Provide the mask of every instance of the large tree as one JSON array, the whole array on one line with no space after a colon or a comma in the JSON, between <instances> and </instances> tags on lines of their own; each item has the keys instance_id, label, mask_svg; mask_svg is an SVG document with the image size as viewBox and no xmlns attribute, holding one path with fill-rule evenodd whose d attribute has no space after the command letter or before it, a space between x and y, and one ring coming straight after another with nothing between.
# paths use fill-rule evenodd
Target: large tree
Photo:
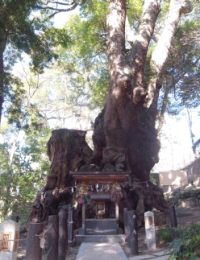
<instances>
[{"instance_id":1,"label":"large tree","mask_svg":"<svg viewBox=\"0 0 200 260\"><path fill-rule=\"evenodd\" d=\"M158 162L159 143L155 126L157 114L157 107L159 92L162 85L162 78L172 42L182 13L191 11L191 7L188 2L171 0L170 2L165 23L151 56L147 58L148 51L152 44L152 39L154 35L154 30L161 8L161 1L145 1L137 33L128 54L125 49L125 34L126 12L127 7L125 1L109 1L108 6L107 26L108 38L109 89L108 99L104 111L103 127L105 136L105 141L102 148L102 142L98 142L98 134L96 137L94 131L94 140L97 140L95 154L98 158L102 155L104 164L111 162L116 170L131 168L132 174L139 178L141 182L149 181L149 174L154 164Z\"/></svg>"},{"instance_id":2,"label":"large tree","mask_svg":"<svg viewBox=\"0 0 200 260\"><path fill-rule=\"evenodd\" d=\"M85 35L80 44L83 48L88 49L85 40L93 34L95 37L99 36L99 42L95 43L90 39L95 50L90 52L91 56L95 61L95 52L101 43L102 49L107 50L108 78L108 95L106 105L95 121L93 138L94 146L93 154L90 159L91 151L83 140L84 133L80 131L73 132L65 130L54 131L48 145L48 153L51 163L50 171L44 191L47 193L46 201L40 201L40 195L36 198L35 208L40 208L41 202L43 206L43 220L50 214L55 213L57 205L69 202L69 197L60 200L58 195L55 201L52 194L54 189L69 187L72 183L69 174L69 170L87 170L112 171L130 171L129 181L123 189L127 201L121 207L135 208L141 218L139 222L141 224L144 211L150 210L154 207L162 211L166 209L166 204L161 190L150 181L150 172L152 168L159 160L158 156L160 144L157 134L156 124L159 93L163 83L163 78L173 40L182 14L190 12L193 8L190 2L182 0L171 0L166 7L161 0L145 0L140 17L136 17L133 24L130 20L132 8L141 1L131 1L129 6L125 0L110 0L108 1L86 1L81 9L82 16L87 15L89 22L83 20L89 33ZM95 16L94 7L107 15L106 22L99 13ZM135 36L130 35L128 29L131 25L135 25ZM100 27L91 26L91 21L97 22ZM160 15L163 7L167 8L163 12L165 16ZM65 193L70 195L69 188ZM158 34L157 29L162 24ZM101 57L98 62L103 62ZM72 147L72 139L74 139L74 143ZM82 64L79 60L78 64Z\"/></svg>"}]
</instances>

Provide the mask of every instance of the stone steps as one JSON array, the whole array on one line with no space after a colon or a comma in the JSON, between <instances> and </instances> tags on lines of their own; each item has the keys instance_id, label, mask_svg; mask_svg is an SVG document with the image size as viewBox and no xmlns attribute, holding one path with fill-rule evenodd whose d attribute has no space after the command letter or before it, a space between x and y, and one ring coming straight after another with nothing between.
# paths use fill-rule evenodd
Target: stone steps
<instances>
[{"instance_id":1,"label":"stone steps","mask_svg":"<svg viewBox=\"0 0 200 260\"><path fill-rule=\"evenodd\" d=\"M80 245L82 242L86 242L103 243L118 243L125 242L125 236L122 234L119 234L115 235L75 235L75 240L76 244Z\"/></svg>"},{"instance_id":2,"label":"stone steps","mask_svg":"<svg viewBox=\"0 0 200 260\"><path fill-rule=\"evenodd\" d=\"M116 235L117 233L117 226L116 219L85 219L85 230L84 234L87 235Z\"/></svg>"}]
</instances>

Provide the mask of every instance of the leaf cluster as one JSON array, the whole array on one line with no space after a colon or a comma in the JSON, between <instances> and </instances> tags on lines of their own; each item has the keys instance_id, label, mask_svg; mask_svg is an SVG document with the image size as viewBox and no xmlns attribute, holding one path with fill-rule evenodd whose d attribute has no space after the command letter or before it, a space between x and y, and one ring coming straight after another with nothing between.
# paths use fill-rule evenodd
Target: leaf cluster
<instances>
[{"instance_id":1,"label":"leaf cluster","mask_svg":"<svg viewBox=\"0 0 200 260\"><path fill-rule=\"evenodd\" d=\"M46 177L49 167L48 159L46 153L46 145L50 132L49 130L44 128L39 131L35 131L33 136L32 131L26 133L25 140L24 138L23 142L19 140L16 143L13 134L12 129L8 128L4 135L4 142L0 146L0 162L1 166L0 177L0 195L1 205L0 216L3 220L8 214L27 214L29 210L30 205L34 199L37 192L39 190L43 187L45 183ZM14 147L17 149L14 152L12 160L11 159L11 154ZM17 193L17 186L19 189L19 193Z\"/></svg>"},{"instance_id":2,"label":"leaf cluster","mask_svg":"<svg viewBox=\"0 0 200 260\"><path fill-rule=\"evenodd\" d=\"M172 242L173 239L171 227L169 226L168 226L165 228L159 229L156 234L156 236L158 240L159 243L163 242L167 243Z\"/></svg>"},{"instance_id":3,"label":"leaf cluster","mask_svg":"<svg viewBox=\"0 0 200 260\"><path fill-rule=\"evenodd\" d=\"M194 20L185 22L179 26L173 41L173 44L171 49L170 54L166 67L166 71L163 78L163 87L161 91L160 100L160 105L159 110L165 101L167 105L166 108L167 112L174 115L178 114L184 108L197 108L200 104L200 97L199 93L200 89L200 62L199 58L200 52L200 46L198 40L194 35L200 30L200 26L198 21ZM167 93L167 100L164 100L165 93Z\"/></svg>"},{"instance_id":4,"label":"leaf cluster","mask_svg":"<svg viewBox=\"0 0 200 260\"><path fill-rule=\"evenodd\" d=\"M177 205L179 200L182 200L190 198L198 198L200 195L200 189L198 189L188 188L188 189L177 192L167 199L167 200L170 204Z\"/></svg>"},{"instance_id":5,"label":"leaf cluster","mask_svg":"<svg viewBox=\"0 0 200 260\"><path fill-rule=\"evenodd\" d=\"M80 97L86 94L87 98L86 100L89 106L93 105L102 107L105 103L108 83L108 69L107 65L106 42L107 37L106 32L104 26L105 20L101 19L100 14L96 15L92 15L89 19L80 18L79 16L75 15L67 22L65 29L70 38L70 42L67 49L60 47L58 50L60 58L59 59L59 65L60 69L64 71L69 79L71 79L67 81L69 82L68 87L70 89L77 90L73 93L79 93ZM84 10L83 14L87 13L87 10ZM81 100L76 97L75 102L76 104L76 100ZM98 22L96 23L94 22L94 18Z\"/></svg>"},{"instance_id":6,"label":"leaf cluster","mask_svg":"<svg viewBox=\"0 0 200 260\"><path fill-rule=\"evenodd\" d=\"M200 225L198 224L193 224L187 227L177 228L176 227L177 238L173 240L170 244L170 245L172 249L172 253L170 259L173 260L179 260L183 259L188 260L198 260L200 257Z\"/></svg>"}]
</instances>

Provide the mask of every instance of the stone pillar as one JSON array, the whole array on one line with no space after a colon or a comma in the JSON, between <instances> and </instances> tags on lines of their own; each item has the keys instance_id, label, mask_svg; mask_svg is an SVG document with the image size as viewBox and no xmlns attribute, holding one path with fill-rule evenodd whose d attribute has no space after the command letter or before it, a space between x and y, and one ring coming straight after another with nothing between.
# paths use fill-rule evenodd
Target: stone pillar
<instances>
[{"instance_id":1,"label":"stone pillar","mask_svg":"<svg viewBox=\"0 0 200 260\"><path fill-rule=\"evenodd\" d=\"M68 210L66 209L61 209L59 213L59 230L58 247L58 260L65 260L66 256L66 251L68 248L68 236L67 238L68 232L67 228L68 226L68 220L67 222L68 216Z\"/></svg>"},{"instance_id":2,"label":"stone pillar","mask_svg":"<svg viewBox=\"0 0 200 260\"><path fill-rule=\"evenodd\" d=\"M58 228L59 218L57 215L53 215L48 217L48 223L45 232L45 239L46 243L45 244L46 260L53 260L51 259L57 260L58 256Z\"/></svg>"},{"instance_id":3,"label":"stone pillar","mask_svg":"<svg viewBox=\"0 0 200 260\"><path fill-rule=\"evenodd\" d=\"M116 201L115 204L115 215L117 223L118 225L119 223L119 208L118 201Z\"/></svg>"},{"instance_id":4,"label":"stone pillar","mask_svg":"<svg viewBox=\"0 0 200 260\"><path fill-rule=\"evenodd\" d=\"M156 248L156 237L155 230L154 217L154 213L150 211L144 213L145 219L145 226L146 240L146 244L148 249L151 250L155 250Z\"/></svg>"},{"instance_id":5,"label":"stone pillar","mask_svg":"<svg viewBox=\"0 0 200 260\"><path fill-rule=\"evenodd\" d=\"M18 243L19 235L19 225L18 223L11 220L8 220L0 224L0 259L12 260L16 260L17 258Z\"/></svg>"},{"instance_id":6,"label":"stone pillar","mask_svg":"<svg viewBox=\"0 0 200 260\"><path fill-rule=\"evenodd\" d=\"M44 226L44 224L42 223L29 223L28 226L27 240L26 251L26 260L41 260L42 258L42 249L40 246L40 239L39 235L43 232Z\"/></svg>"}]
</instances>

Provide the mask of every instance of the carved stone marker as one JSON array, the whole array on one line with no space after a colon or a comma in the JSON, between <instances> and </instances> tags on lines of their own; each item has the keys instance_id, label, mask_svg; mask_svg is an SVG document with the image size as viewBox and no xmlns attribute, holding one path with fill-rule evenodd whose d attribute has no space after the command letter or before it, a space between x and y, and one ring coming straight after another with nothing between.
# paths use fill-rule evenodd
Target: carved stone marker
<instances>
[{"instance_id":1,"label":"carved stone marker","mask_svg":"<svg viewBox=\"0 0 200 260\"><path fill-rule=\"evenodd\" d=\"M151 250L155 250L156 248L156 239L155 230L154 217L154 213L150 211L148 211L144 213L145 221L145 226L146 240L146 244L148 249Z\"/></svg>"},{"instance_id":2,"label":"carved stone marker","mask_svg":"<svg viewBox=\"0 0 200 260\"><path fill-rule=\"evenodd\" d=\"M18 241L19 237L19 225L18 223L11 220L8 220L0 224L0 259L3 260L16 260L17 258Z\"/></svg>"}]
</instances>

